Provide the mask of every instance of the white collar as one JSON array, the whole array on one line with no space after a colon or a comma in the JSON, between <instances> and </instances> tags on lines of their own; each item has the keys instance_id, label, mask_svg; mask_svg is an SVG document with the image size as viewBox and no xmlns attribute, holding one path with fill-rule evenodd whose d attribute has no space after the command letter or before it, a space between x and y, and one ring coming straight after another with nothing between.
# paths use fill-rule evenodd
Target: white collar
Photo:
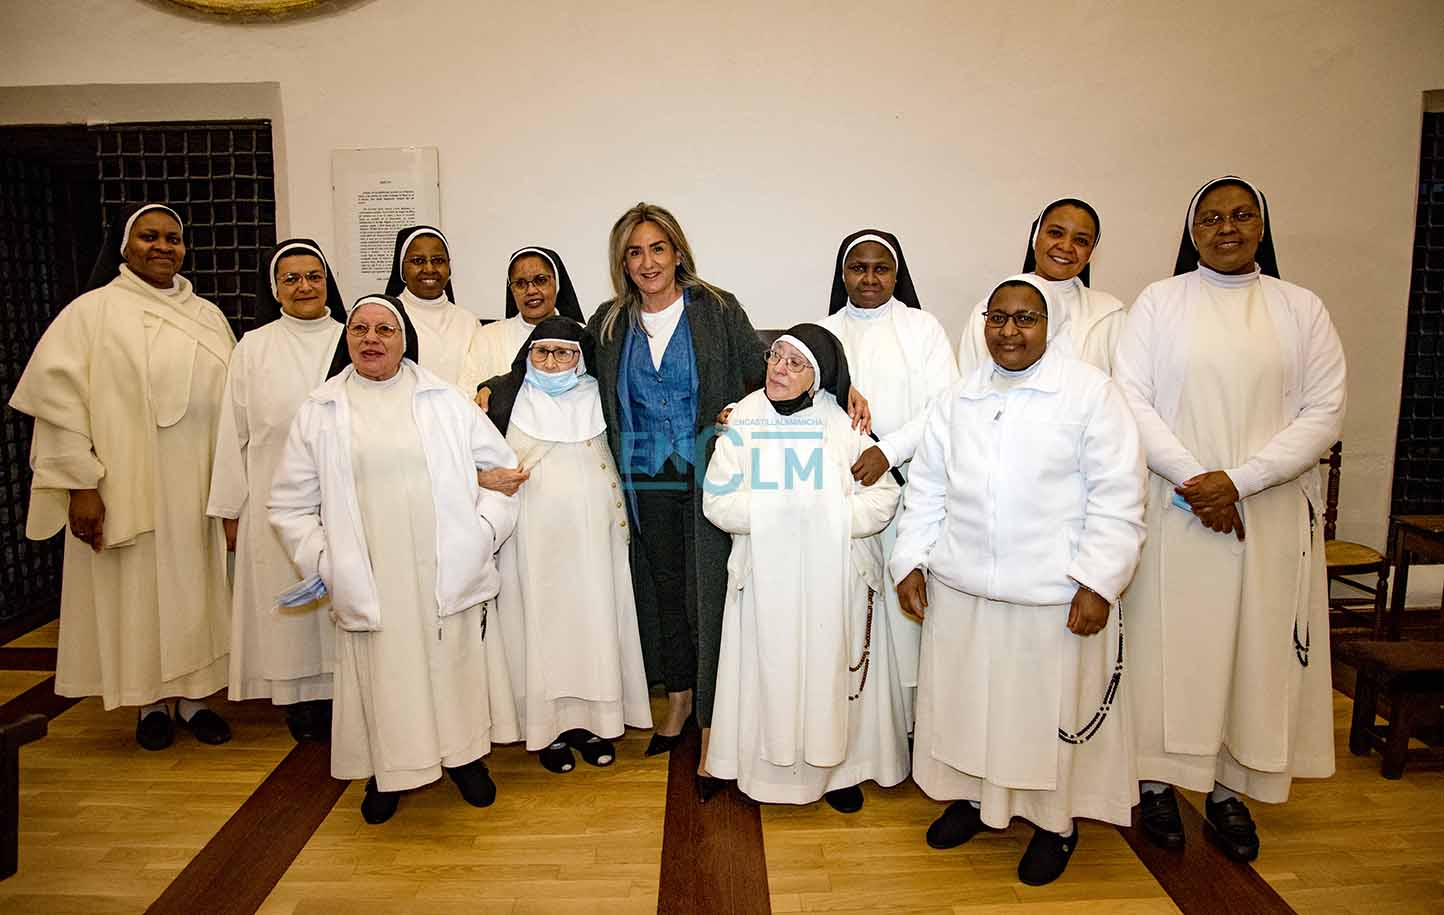
<instances>
[{"instance_id":1,"label":"white collar","mask_svg":"<svg viewBox=\"0 0 1444 915\"><path fill-rule=\"evenodd\" d=\"M869 321L878 320L890 315L897 301L890 297L887 301L876 307L869 309L859 308L849 301L843 310L849 317L862 321Z\"/></svg>"}]
</instances>

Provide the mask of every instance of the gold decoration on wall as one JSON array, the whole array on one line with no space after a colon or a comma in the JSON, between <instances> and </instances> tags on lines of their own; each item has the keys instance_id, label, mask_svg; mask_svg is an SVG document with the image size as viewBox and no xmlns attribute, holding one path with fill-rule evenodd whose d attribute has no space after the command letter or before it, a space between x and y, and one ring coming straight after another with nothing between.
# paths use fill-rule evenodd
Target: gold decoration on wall
<instances>
[{"instance_id":1,"label":"gold decoration on wall","mask_svg":"<svg viewBox=\"0 0 1444 915\"><path fill-rule=\"evenodd\" d=\"M168 0L173 4L190 10L227 17L248 18L261 18L285 16L319 7L330 2L330 0Z\"/></svg>"}]
</instances>

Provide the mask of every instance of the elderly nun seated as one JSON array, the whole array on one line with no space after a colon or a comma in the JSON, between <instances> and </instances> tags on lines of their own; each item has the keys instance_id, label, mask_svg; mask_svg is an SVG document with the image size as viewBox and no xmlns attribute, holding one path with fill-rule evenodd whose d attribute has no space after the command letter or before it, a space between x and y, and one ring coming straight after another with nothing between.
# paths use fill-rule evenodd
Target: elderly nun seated
<instances>
[{"instance_id":1,"label":"elderly nun seated","mask_svg":"<svg viewBox=\"0 0 1444 915\"><path fill-rule=\"evenodd\" d=\"M319 577L329 595L337 632L331 770L336 779L369 778L361 810L367 823L383 823L395 813L401 792L434 782L446 771L469 804L485 808L497 792L483 761L493 743L517 740L519 735L502 647L487 637L487 609L500 583L493 555L516 525L517 499L479 487L477 471L516 465L515 455L488 419L446 381L417 364L416 336L398 299L375 295L360 298L348 314L344 342L351 364L310 394L300 407L277 472L269 503L270 519L302 575Z\"/></svg>"},{"instance_id":2,"label":"elderly nun seated","mask_svg":"<svg viewBox=\"0 0 1444 915\"><path fill-rule=\"evenodd\" d=\"M1018 867L1019 880L1032 886L1050 883L1062 874L1078 841L1075 816L1128 825L1137 794L1124 669L1123 621L1115 606L1138 561L1143 535L1144 467L1137 428L1121 391L1100 370L1049 347L1046 326L1054 304L1046 281L1032 274L1012 277L995 287L986 304L985 337L991 360L977 368L930 413L912 468L890 567L904 611L923 619L913 774L924 794L953 802L927 832L928 845L946 849L965 843L984 827L1005 828L1016 815L1033 823L1035 832Z\"/></svg>"},{"instance_id":3,"label":"elderly nun seated","mask_svg":"<svg viewBox=\"0 0 1444 915\"><path fill-rule=\"evenodd\" d=\"M885 475L868 487L854 481L850 467L875 441L853 429L845 409L850 383L843 345L828 331L814 324L799 324L777 339L769 353L765 388L746 396L732 413L708 467L703 506L708 520L733 536L712 731L699 790L704 799L731 778L746 795L763 802L805 804L823 798L844 814L861 809L863 780L889 787L907 778L908 764L902 686L888 650L882 650L884 567L880 534L896 512L901 487L895 475Z\"/></svg>"}]
</instances>

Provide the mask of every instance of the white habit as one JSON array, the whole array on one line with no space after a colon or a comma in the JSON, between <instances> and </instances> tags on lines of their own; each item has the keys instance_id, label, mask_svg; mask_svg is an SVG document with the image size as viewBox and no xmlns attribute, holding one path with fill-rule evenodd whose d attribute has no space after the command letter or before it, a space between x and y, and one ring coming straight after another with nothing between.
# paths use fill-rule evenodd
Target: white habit
<instances>
[{"instance_id":1,"label":"white habit","mask_svg":"<svg viewBox=\"0 0 1444 915\"><path fill-rule=\"evenodd\" d=\"M179 276L170 290L156 290L123 266L117 279L76 299L60 312L41 338L17 386L9 406L35 417L31 462L34 473L26 536L43 540L66 528L55 692L68 696L100 695L106 707L149 704L169 697L201 698L225 686L229 628L225 541L220 521L206 517L205 507L227 360L236 342L223 315ZM68 531L69 490L97 488L105 505L104 549L98 554Z\"/></svg>"},{"instance_id":2,"label":"white habit","mask_svg":"<svg viewBox=\"0 0 1444 915\"><path fill-rule=\"evenodd\" d=\"M1049 290L1050 311L1047 328L1047 350L1079 359L1098 368L1106 374L1112 374L1113 356L1126 319L1126 312L1123 303L1110 294L1089 288L1077 277L1064 281L1053 281L1036 274L1035 279ZM958 367L963 377L968 377L980 366L993 364L984 337L984 312L988 306L986 299L974 306L958 345Z\"/></svg>"},{"instance_id":3,"label":"white habit","mask_svg":"<svg viewBox=\"0 0 1444 915\"><path fill-rule=\"evenodd\" d=\"M868 398L873 430L891 466L899 468L905 477L911 460L921 440L927 412L937 398L959 380L957 366L946 334L936 317L920 309L910 308L893 298L876 309L860 309L850 304L817 323L834 333L844 345L853 384ZM881 595L886 611L884 615L895 654L893 660L903 687L907 728L911 732L915 716L914 703L918 677L921 625L901 612L895 588L884 587ZM881 535L885 563L889 559L896 537L896 516Z\"/></svg>"},{"instance_id":4,"label":"white habit","mask_svg":"<svg viewBox=\"0 0 1444 915\"><path fill-rule=\"evenodd\" d=\"M418 334L418 350L422 367L439 376L470 399L474 398L477 384L491 376L484 373L483 362L486 358L487 349L482 339L483 328L475 314L455 304L444 294L433 300L422 299L404 288L398 296Z\"/></svg>"},{"instance_id":5,"label":"white habit","mask_svg":"<svg viewBox=\"0 0 1444 915\"><path fill-rule=\"evenodd\" d=\"M207 513L213 517L239 519L232 598L229 698L234 701L268 697L276 705L331 698L334 657L334 628L325 602L300 608L275 608L275 597L301 579L268 519L266 505L277 466L297 410L308 394L325 380L343 328L329 313L309 321L282 312L279 318L244 335L231 358L220 416L220 426Z\"/></svg>"},{"instance_id":6,"label":"white habit","mask_svg":"<svg viewBox=\"0 0 1444 915\"><path fill-rule=\"evenodd\" d=\"M1048 831L1068 832L1075 816L1128 824L1136 794L1127 669L1108 709L1105 697L1119 657L1117 598L1133 573L1143 535L1144 470L1136 426L1119 389L1094 367L1049 350L1024 377L1000 382L991 363L978 369L929 415L923 443L915 457L890 568L895 583L921 567L928 578L913 765L914 781L933 799L979 801L983 823L1002 829L1017 815ZM1071 602L1081 583L1115 605L1105 629L1088 638L1066 629ZM1059 734L1088 735L1090 722L1100 710L1107 715L1085 743L1066 742Z\"/></svg>"},{"instance_id":7,"label":"white habit","mask_svg":"<svg viewBox=\"0 0 1444 915\"><path fill-rule=\"evenodd\" d=\"M482 326L478 335L479 360L477 370L480 376L477 383L510 372L514 360L534 329L534 325L527 323L519 313L514 316Z\"/></svg>"},{"instance_id":8,"label":"white habit","mask_svg":"<svg viewBox=\"0 0 1444 915\"><path fill-rule=\"evenodd\" d=\"M517 493L521 504L516 533L503 544L499 558L501 589L496 602L517 708L528 750L542 750L564 732L579 727L608 740L622 735L626 726L649 728L652 723L629 562L629 531L623 497L607 443L596 382L589 377L571 391L554 398L525 384L511 417L507 439L530 476ZM522 397L595 401L595 422L574 436L523 415ZM544 435L576 440L545 440Z\"/></svg>"},{"instance_id":9,"label":"white habit","mask_svg":"<svg viewBox=\"0 0 1444 915\"><path fill-rule=\"evenodd\" d=\"M736 780L741 791L761 802L804 804L817 800L826 792L872 780L887 788L907 778L908 765L903 697L880 594L887 586L879 534L896 511L900 488L889 474L865 489L852 479L849 467L873 441L851 429L847 415L829 392L819 392L813 406L783 418L759 389L737 405L709 463L702 506L709 521L733 535L714 709L706 769L713 776Z\"/></svg>"},{"instance_id":10,"label":"white habit","mask_svg":"<svg viewBox=\"0 0 1444 915\"><path fill-rule=\"evenodd\" d=\"M1306 289L1263 275L1224 276L1204 268L1148 286L1131 311L1118 353L1116 372L1138 420L1149 466L1148 536L1138 574L1126 597L1138 662L1135 711L1140 777L1206 792L1215 782L1264 802L1284 802L1293 777L1326 777L1334 772L1334 741L1321 496L1316 461L1339 436L1345 405L1345 364L1338 336L1320 300ZM1246 540L1208 531L1191 513L1172 504L1173 486L1208 470L1225 470L1238 488Z\"/></svg>"},{"instance_id":11,"label":"white habit","mask_svg":"<svg viewBox=\"0 0 1444 915\"><path fill-rule=\"evenodd\" d=\"M271 495L271 520L303 573L320 572L331 594L337 632L331 766L334 778L357 779L375 775L380 791L407 790L436 780L444 767L458 767L488 754L492 744L519 738L503 649L487 633L490 605L498 587L492 552L515 525L515 499L478 488L475 469L515 465L514 455L481 412L438 377L404 359L397 375L385 382L367 381L350 367L312 393L299 410Z\"/></svg>"}]
</instances>

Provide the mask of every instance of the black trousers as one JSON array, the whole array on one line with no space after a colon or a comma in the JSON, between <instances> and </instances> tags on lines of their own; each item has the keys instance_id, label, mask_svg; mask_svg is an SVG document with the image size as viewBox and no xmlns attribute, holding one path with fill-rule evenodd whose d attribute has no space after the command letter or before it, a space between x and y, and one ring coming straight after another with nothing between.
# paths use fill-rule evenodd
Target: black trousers
<instances>
[{"instance_id":1,"label":"black trousers","mask_svg":"<svg viewBox=\"0 0 1444 915\"><path fill-rule=\"evenodd\" d=\"M698 644L694 499L696 486L691 466L676 467L674 455L656 476L633 474L629 482L636 487L638 533L650 570L659 616L659 654L667 692L680 692L694 689L696 684Z\"/></svg>"}]
</instances>

